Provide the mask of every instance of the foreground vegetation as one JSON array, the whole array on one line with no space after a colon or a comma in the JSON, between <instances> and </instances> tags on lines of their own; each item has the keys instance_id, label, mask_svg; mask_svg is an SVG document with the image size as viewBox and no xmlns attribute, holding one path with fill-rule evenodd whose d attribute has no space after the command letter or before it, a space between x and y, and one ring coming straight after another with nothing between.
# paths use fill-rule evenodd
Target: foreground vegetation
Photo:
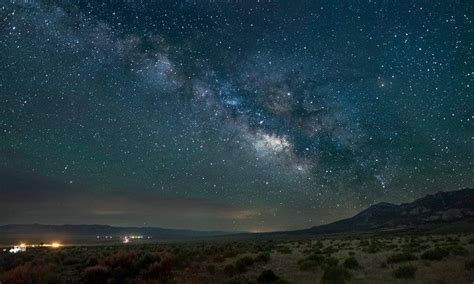
<instances>
[{"instance_id":1,"label":"foreground vegetation","mask_svg":"<svg viewBox=\"0 0 474 284\"><path fill-rule=\"evenodd\" d=\"M161 244L140 244L66 247L57 249L45 248L30 249L24 253L14 254L0 251L0 284L15 283L390 283L474 283L474 235L429 235L427 236L405 236L358 238L336 238L297 240L251 240L229 241L198 241L183 243Z\"/></svg>"}]
</instances>

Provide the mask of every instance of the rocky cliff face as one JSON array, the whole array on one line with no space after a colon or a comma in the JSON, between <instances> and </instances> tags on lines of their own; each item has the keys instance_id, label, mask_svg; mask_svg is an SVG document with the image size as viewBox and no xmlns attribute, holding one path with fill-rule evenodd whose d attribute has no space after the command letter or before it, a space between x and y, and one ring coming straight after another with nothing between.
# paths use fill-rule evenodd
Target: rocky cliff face
<instances>
[{"instance_id":1,"label":"rocky cliff face","mask_svg":"<svg viewBox=\"0 0 474 284\"><path fill-rule=\"evenodd\" d=\"M474 218L474 189L465 188L461 190L449 192L441 192L418 199L413 202L399 205L387 203L380 203L372 206L351 218L346 219L329 224L312 228L304 231L314 233L338 233L356 231L393 230L398 229L415 228L426 225L447 222L451 222L470 218Z\"/></svg>"},{"instance_id":2,"label":"rocky cliff face","mask_svg":"<svg viewBox=\"0 0 474 284\"><path fill-rule=\"evenodd\" d=\"M459 191L447 192L440 192L433 195L429 195L425 197L408 204L404 204L400 205L401 212L401 216L414 221L421 222L450 221L474 216L474 189L464 189Z\"/></svg>"}]
</instances>

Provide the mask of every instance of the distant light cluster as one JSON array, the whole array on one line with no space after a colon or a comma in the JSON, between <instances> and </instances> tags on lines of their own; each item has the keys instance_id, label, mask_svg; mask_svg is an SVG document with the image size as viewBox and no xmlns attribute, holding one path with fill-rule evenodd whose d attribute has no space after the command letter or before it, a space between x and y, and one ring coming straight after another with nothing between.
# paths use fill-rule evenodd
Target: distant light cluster
<instances>
[{"instance_id":1,"label":"distant light cluster","mask_svg":"<svg viewBox=\"0 0 474 284\"><path fill-rule=\"evenodd\" d=\"M14 254L24 252L29 248L48 247L55 249L64 246L60 243L56 242L52 242L52 243L30 244L22 243L18 245L13 246L13 248L9 249L8 252ZM3 250L6 251L6 249Z\"/></svg>"}]
</instances>

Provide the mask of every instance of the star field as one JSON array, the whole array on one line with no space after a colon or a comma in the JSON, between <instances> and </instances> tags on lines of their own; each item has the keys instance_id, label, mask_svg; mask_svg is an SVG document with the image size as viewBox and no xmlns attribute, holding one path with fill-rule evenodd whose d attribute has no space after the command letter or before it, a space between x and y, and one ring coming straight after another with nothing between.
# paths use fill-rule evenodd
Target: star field
<instances>
[{"instance_id":1,"label":"star field","mask_svg":"<svg viewBox=\"0 0 474 284\"><path fill-rule=\"evenodd\" d=\"M202 229L265 231L305 228L347 217L377 202L407 202L424 194L473 186L474 102L472 94L473 76L473 4L469 1L352 1L210 1L2 1L0 6L0 178L4 181L0 191L5 200L0 208L0 223L104 223L116 225L146 225Z\"/></svg>"}]
</instances>

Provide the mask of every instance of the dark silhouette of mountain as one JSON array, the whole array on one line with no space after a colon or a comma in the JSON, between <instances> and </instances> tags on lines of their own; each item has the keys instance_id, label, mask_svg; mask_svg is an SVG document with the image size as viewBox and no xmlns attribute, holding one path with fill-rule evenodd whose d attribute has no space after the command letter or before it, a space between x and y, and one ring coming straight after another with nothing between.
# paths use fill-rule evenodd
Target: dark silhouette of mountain
<instances>
[{"instance_id":1,"label":"dark silhouette of mountain","mask_svg":"<svg viewBox=\"0 0 474 284\"><path fill-rule=\"evenodd\" d=\"M206 237L219 236L225 235L230 233L219 231L199 231L175 229L168 229L156 227L119 227L104 225L54 225L32 224L9 224L0 226L0 240L50 240L54 239L59 240L96 240L98 235L102 240L107 236L116 238L128 235L140 235L145 238L150 237L155 240L166 239L182 239Z\"/></svg>"},{"instance_id":2,"label":"dark silhouette of mountain","mask_svg":"<svg viewBox=\"0 0 474 284\"><path fill-rule=\"evenodd\" d=\"M447 192L441 192L418 199L410 203L402 204L398 205L384 202L376 204L350 218L341 220L336 222L290 233L328 234L332 234L352 232L362 232L385 231L414 229L426 227L432 227L469 219L474 219L474 189L467 188L462 190Z\"/></svg>"},{"instance_id":3,"label":"dark silhouette of mountain","mask_svg":"<svg viewBox=\"0 0 474 284\"><path fill-rule=\"evenodd\" d=\"M318 226L307 229L294 231L253 234L249 233L232 233L217 231L201 231L170 229L151 227L117 227L105 225L52 225L30 224L24 225L16 224L0 226L0 241L11 240L93 240L98 236L112 236L116 238L127 235L141 235L145 237L150 237L154 240L166 240L217 237L221 236L227 238L266 238L271 237L317 235L356 233L364 233L411 230L429 230L467 221L467 227L474 231L474 189L467 188L462 190L447 192L441 192L418 199L412 202L398 205L384 202L376 204L350 218L325 225Z\"/></svg>"}]
</instances>

